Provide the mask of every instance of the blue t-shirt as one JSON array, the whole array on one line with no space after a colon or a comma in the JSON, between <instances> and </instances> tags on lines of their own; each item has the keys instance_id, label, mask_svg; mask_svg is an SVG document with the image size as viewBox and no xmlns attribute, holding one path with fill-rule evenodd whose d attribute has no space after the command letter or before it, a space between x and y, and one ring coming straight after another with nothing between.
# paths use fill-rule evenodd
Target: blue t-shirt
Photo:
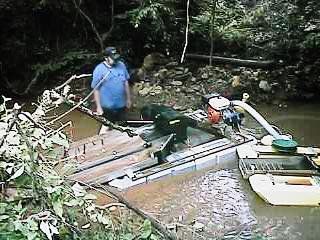
<instances>
[{"instance_id":1,"label":"blue t-shirt","mask_svg":"<svg viewBox=\"0 0 320 240\"><path fill-rule=\"evenodd\" d=\"M100 92L100 103L103 108L112 109L110 110L122 108L126 106L126 101L125 82L129 80L129 75L125 66L122 62L118 62L113 67L109 67L102 62L94 69L93 75L93 79L91 83L91 88L94 88L106 75L110 70L109 74L104 81L97 90Z\"/></svg>"}]
</instances>

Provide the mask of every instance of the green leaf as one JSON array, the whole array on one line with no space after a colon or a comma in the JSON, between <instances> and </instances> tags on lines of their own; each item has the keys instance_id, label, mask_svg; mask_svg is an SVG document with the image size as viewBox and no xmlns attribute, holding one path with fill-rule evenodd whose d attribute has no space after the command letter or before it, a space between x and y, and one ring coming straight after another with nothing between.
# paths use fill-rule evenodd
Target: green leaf
<instances>
[{"instance_id":1,"label":"green leaf","mask_svg":"<svg viewBox=\"0 0 320 240\"><path fill-rule=\"evenodd\" d=\"M33 134L33 135L36 139L40 139L41 137L45 136L45 131L44 130L39 128L35 128Z\"/></svg>"},{"instance_id":2,"label":"green leaf","mask_svg":"<svg viewBox=\"0 0 320 240\"><path fill-rule=\"evenodd\" d=\"M21 221L18 220L13 222L15 231L19 231L22 232L26 229L25 228L21 222Z\"/></svg>"},{"instance_id":3,"label":"green leaf","mask_svg":"<svg viewBox=\"0 0 320 240\"><path fill-rule=\"evenodd\" d=\"M111 224L111 220L106 216L102 214L98 214L97 218L98 222L104 224L102 225L107 225Z\"/></svg>"},{"instance_id":4,"label":"green leaf","mask_svg":"<svg viewBox=\"0 0 320 240\"><path fill-rule=\"evenodd\" d=\"M149 220L145 220L143 224L142 232L140 237L143 239L146 239L150 237L152 233L152 229L151 222Z\"/></svg>"},{"instance_id":5,"label":"green leaf","mask_svg":"<svg viewBox=\"0 0 320 240\"><path fill-rule=\"evenodd\" d=\"M131 233L128 233L124 235L124 237L123 235L121 239L124 240L132 240L136 237Z\"/></svg>"},{"instance_id":6,"label":"green leaf","mask_svg":"<svg viewBox=\"0 0 320 240\"><path fill-rule=\"evenodd\" d=\"M49 224L47 221L43 222L45 221L41 222L40 227L40 228L43 233L45 233L45 234L49 240L52 240L52 236Z\"/></svg>"},{"instance_id":7,"label":"green leaf","mask_svg":"<svg viewBox=\"0 0 320 240\"><path fill-rule=\"evenodd\" d=\"M85 189L80 185L81 184L76 183L72 186L72 189L74 193L75 196L77 197L81 197L85 195L86 193Z\"/></svg>"},{"instance_id":8,"label":"green leaf","mask_svg":"<svg viewBox=\"0 0 320 240\"><path fill-rule=\"evenodd\" d=\"M150 239L151 240L158 240L158 238L155 234L151 234Z\"/></svg>"},{"instance_id":9,"label":"green leaf","mask_svg":"<svg viewBox=\"0 0 320 240\"><path fill-rule=\"evenodd\" d=\"M67 202L64 202L64 206L65 205L69 207L77 206L80 205L80 200L78 199L73 199Z\"/></svg>"},{"instance_id":10,"label":"green leaf","mask_svg":"<svg viewBox=\"0 0 320 240\"><path fill-rule=\"evenodd\" d=\"M37 222L29 218L27 221L29 230L32 231L37 231L39 229L38 224Z\"/></svg>"},{"instance_id":11,"label":"green leaf","mask_svg":"<svg viewBox=\"0 0 320 240\"><path fill-rule=\"evenodd\" d=\"M6 203L0 202L0 214L4 214L6 212L8 204Z\"/></svg>"},{"instance_id":12,"label":"green leaf","mask_svg":"<svg viewBox=\"0 0 320 240\"><path fill-rule=\"evenodd\" d=\"M87 224L86 224L80 227L83 229L87 229L92 225L89 223Z\"/></svg>"},{"instance_id":13,"label":"green leaf","mask_svg":"<svg viewBox=\"0 0 320 240\"><path fill-rule=\"evenodd\" d=\"M54 134L51 138L51 141L56 144L67 148L69 147L69 144L67 139L63 138L58 134Z\"/></svg>"},{"instance_id":14,"label":"green leaf","mask_svg":"<svg viewBox=\"0 0 320 240\"><path fill-rule=\"evenodd\" d=\"M0 222L5 220L9 218L9 216L7 215L0 215Z\"/></svg>"},{"instance_id":15,"label":"green leaf","mask_svg":"<svg viewBox=\"0 0 320 240\"><path fill-rule=\"evenodd\" d=\"M56 200L58 201L54 201L53 204L53 208L55 212L58 216L62 218L63 216L63 208L62 204L60 200Z\"/></svg>"},{"instance_id":16,"label":"green leaf","mask_svg":"<svg viewBox=\"0 0 320 240\"><path fill-rule=\"evenodd\" d=\"M19 168L8 180L9 181L17 178L23 174L24 170L24 165L21 165L23 166Z\"/></svg>"},{"instance_id":17,"label":"green leaf","mask_svg":"<svg viewBox=\"0 0 320 240\"><path fill-rule=\"evenodd\" d=\"M36 233L38 232L33 232L29 231L27 235L27 239L30 240L35 240L36 239L38 234Z\"/></svg>"}]
</instances>

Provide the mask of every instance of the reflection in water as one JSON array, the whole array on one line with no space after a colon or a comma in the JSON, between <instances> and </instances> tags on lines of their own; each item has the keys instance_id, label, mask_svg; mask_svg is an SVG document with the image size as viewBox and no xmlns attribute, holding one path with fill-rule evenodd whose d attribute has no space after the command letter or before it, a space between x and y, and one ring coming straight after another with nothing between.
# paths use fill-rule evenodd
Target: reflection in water
<instances>
[{"instance_id":1,"label":"reflection in water","mask_svg":"<svg viewBox=\"0 0 320 240\"><path fill-rule=\"evenodd\" d=\"M265 116L268 121L278 126L282 129L289 133L297 140L299 144L304 145L320 146L320 104L292 104L285 108L280 108L273 106L260 106L259 111Z\"/></svg>"}]
</instances>

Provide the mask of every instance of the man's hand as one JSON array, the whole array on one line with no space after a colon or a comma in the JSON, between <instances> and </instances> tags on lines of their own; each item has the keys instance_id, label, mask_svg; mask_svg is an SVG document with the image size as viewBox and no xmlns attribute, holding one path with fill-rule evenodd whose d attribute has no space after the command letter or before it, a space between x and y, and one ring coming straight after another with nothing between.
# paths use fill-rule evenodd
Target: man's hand
<instances>
[{"instance_id":1,"label":"man's hand","mask_svg":"<svg viewBox=\"0 0 320 240\"><path fill-rule=\"evenodd\" d=\"M130 109L132 104L130 99L128 99L126 105L127 109Z\"/></svg>"},{"instance_id":2,"label":"man's hand","mask_svg":"<svg viewBox=\"0 0 320 240\"><path fill-rule=\"evenodd\" d=\"M95 114L98 115L103 115L103 109L101 107L97 107Z\"/></svg>"}]
</instances>

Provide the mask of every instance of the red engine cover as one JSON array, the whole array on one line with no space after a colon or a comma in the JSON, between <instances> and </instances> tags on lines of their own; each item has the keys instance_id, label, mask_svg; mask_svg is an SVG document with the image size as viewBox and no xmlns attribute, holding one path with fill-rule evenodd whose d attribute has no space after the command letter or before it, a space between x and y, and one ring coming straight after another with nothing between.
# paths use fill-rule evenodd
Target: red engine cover
<instances>
[{"instance_id":1,"label":"red engine cover","mask_svg":"<svg viewBox=\"0 0 320 240\"><path fill-rule=\"evenodd\" d=\"M213 108L209 106L208 109L208 118L210 122L216 124L220 122L222 118L221 115L220 111L217 111L213 109Z\"/></svg>"}]
</instances>

